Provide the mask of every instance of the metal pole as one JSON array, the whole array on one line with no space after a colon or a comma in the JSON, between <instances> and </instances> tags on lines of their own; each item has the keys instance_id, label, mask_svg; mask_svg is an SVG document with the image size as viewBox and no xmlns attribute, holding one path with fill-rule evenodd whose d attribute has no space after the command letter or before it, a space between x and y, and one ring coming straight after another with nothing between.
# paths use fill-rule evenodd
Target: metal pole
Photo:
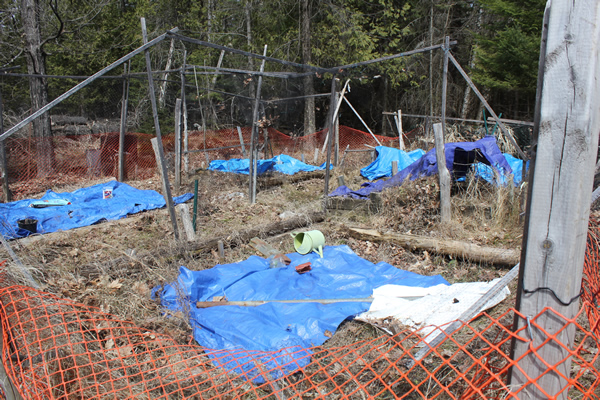
<instances>
[{"instance_id":1,"label":"metal pole","mask_svg":"<svg viewBox=\"0 0 600 400\"><path fill-rule=\"evenodd\" d=\"M151 64L149 51L147 47L144 52L145 56L148 79L149 95L151 102L156 135L156 145L158 152L157 158L164 161L164 152L158 114ZM175 240L179 240L179 235L175 211L169 183L168 176L168 172L165 163L161 162L159 166L162 170L164 195L167 207L172 223ZM142 34L144 43L147 43L147 34L145 18L141 18Z\"/></svg>"}]
</instances>

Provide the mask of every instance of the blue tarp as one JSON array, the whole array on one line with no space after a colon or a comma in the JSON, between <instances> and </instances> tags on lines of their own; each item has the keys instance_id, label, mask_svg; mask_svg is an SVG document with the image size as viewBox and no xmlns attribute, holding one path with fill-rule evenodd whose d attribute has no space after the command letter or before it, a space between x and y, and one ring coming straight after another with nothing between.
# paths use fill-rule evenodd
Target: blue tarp
<instances>
[{"instance_id":1,"label":"blue tarp","mask_svg":"<svg viewBox=\"0 0 600 400\"><path fill-rule=\"evenodd\" d=\"M512 174L512 169L497 145L495 137L487 136L475 142L461 142L445 144L446 165L454 178L458 179L465 176L474 163L481 162L492 166L501 173ZM354 191L345 186L341 186L334 190L329 196L348 196L359 199L367 199L372 192L379 192L389 187L400 186L405 179L409 177L413 180L421 177L435 175L438 171L435 151L435 147L422 157L387 180L381 180L374 182L366 182L361 185L361 189Z\"/></svg>"},{"instance_id":2,"label":"blue tarp","mask_svg":"<svg viewBox=\"0 0 600 400\"><path fill-rule=\"evenodd\" d=\"M269 171L274 171L290 175L300 172L308 172L325 169L325 165L315 166L304 163L290 156L281 154L270 159L262 160L257 160L257 174L260 175ZM249 174L249 159L232 159L228 160L214 160L209 165L209 170L235 173L240 174Z\"/></svg>"},{"instance_id":3,"label":"blue tarp","mask_svg":"<svg viewBox=\"0 0 600 400\"><path fill-rule=\"evenodd\" d=\"M507 185L510 175L504 173L496 174L491 167L482 163L477 163L475 167L475 172L476 176L481 178L492 184ZM504 153L503 155L510 166L512 170L513 179L512 181L515 186L517 186L522 182L523 164L523 160L514 157L508 153ZM526 170L527 172L528 164L527 162Z\"/></svg>"},{"instance_id":4,"label":"blue tarp","mask_svg":"<svg viewBox=\"0 0 600 400\"><path fill-rule=\"evenodd\" d=\"M392 161L398 161L398 171L400 171L419 159L425 154L424 150L419 149L408 152L398 149L382 146L377 146L375 149L377 153L377 158L372 163L360 170L362 176L372 181L384 177L388 177L392 176Z\"/></svg>"},{"instance_id":5,"label":"blue tarp","mask_svg":"<svg viewBox=\"0 0 600 400\"><path fill-rule=\"evenodd\" d=\"M222 349L219 359L214 361L220 366L254 380L260 374L254 363L258 359L270 369L290 363L282 368L288 373L310 362L310 347L322 344L328 337L327 331L334 333L340 323L348 318L368 310L370 302L343 302L324 305L317 303L269 303L255 307L225 306L197 309L195 301L212 301L215 296L223 296L230 301L267 300L364 298L371 296L374 288L387 284L399 284L411 286L428 287L440 284L449 284L440 276L423 276L396 268L385 262L374 264L357 256L348 246L325 246L323 259L314 253L303 255L296 253L287 254L293 262L288 266L274 269L269 268L269 260L255 256L234 264L218 265L211 269L195 272L181 266L177 282L166 286L157 292L164 306L173 310L189 310L195 339L200 344L210 349ZM313 270L303 274L297 273L294 267L309 261ZM281 377L281 373L273 371L273 378ZM259 351L272 351L277 353L265 354Z\"/></svg>"},{"instance_id":6,"label":"blue tarp","mask_svg":"<svg viewBox=\"0 0 600 400\"><path fill-rule=\"evenodd\" d=\"M0 204L0 233L7 238L15 238L27 236L30 232L18 227L17 221L30 218L38 220L37 233L47 233L62 230L66 230L91 225L104 220L114 220L146 210L160 208L165 206L165 198L157 192L152 190L141 190L115 180L100 184L80 189L73 192L58 193L48 190L40 200L68 200L71 204L60 206L51 206L43 208L33 208L29 205L39 203L40 199L27 199L8 203ZM187 201L194 196L189 193L173 199L176 204ZM106 187L112 189L113 198L103 199L103 191Z\"/></svg>"}]
</instances>

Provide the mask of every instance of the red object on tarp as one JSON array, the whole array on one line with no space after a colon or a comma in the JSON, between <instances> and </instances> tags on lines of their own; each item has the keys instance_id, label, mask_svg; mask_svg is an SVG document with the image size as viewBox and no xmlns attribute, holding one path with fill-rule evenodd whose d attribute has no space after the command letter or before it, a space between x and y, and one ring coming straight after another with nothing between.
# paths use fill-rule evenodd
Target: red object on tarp
<instances>
[{"instance_id":1,"label":"red object on tarp","mask_svg":"<svg viewBox=\"0 0 600 400\"><path fill-rule=\"evenodd\" d=\"M311 263L309 262L308 262L298 265L295 267L296 271L300 274L307 272L311 270Z\"/></svg>"}]
</instances>

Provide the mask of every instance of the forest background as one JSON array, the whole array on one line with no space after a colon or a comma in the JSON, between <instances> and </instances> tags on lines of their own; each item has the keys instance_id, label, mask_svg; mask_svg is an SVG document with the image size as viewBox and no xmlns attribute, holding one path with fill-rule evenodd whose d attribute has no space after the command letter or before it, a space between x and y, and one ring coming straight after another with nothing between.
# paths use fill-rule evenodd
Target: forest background
<instances>
[{"instance_id":1,"label":"forest background","mask_svg":"<svg viewBox=\"0 0 600 400\"><path fill-rule=\"evenodd\" d=\"M465 1L380 0L367 2L362 0L193 0L0 0L0 71L6 72L0 78L0 89L7 120L18 120L81 81L77 76L89 76L143 44L140 17L146 18L150 39L176 26L182 35L258 54L267 46L267 55L278 59L327 68L376 58L443 43L446 36L457 42L451 51L467 71L495 111L504 118L532 120L534 107L544 0L487 0ZM351 92L346 96L371 127L380 134L393 134L381 116L383 112L401 109L404 114L440 115L442 80L442 52L435 51L343 71L341 79L352 79ZM223 92L254 97L255 83L250 75L236 74L236 80L220 73L211 83L222 91L206 92L198 88L198 77L188 77L187 82L198 89L189 91L190 98L206 97L219 104L214 118L205 122L214 125L226 123L249 126L252 122L250 112L235 113L230 103L223 101ZM80 97L75 97L52 111L92 119L119 118L122 82L105 80ZM322 97L285 110L285 118L272 109L270 123L282 131L297 136L312 133L325 125L329 98ZM154 70L174 69L182 65L185 50L186 65L217 66L220 50L173 41L165 41L150 51ZM447 116L463 118L482 118L482 107L456 69L450 67L447 106ZM302 79L282 80L266 85L262 97L293 97L330 92L330 77L314 75ZM224 56L220 68L256 71L261 63L253 58ZM154 133L149 102L140 102L143 117L133 119L137 132ZM38 137L51 135L49 118L40 120L34 128ZM131 71L143 72L146 66L142 56L132 60ZM270 63L265 71L277 72L289 67ZM174 104L177 91L162 100L163 104ZM158 85L160 91L167 86L179 87L179 80ZM14 78L18 73L50 76L37 78L26 77ZM343 124L362 128L359 121L349 120ZM138 87L138 96L148 96L147 88ZM124 71L118 68L110 73L118 76ZM172 114L166 106L162 119ZM69 79L52 78L59 75L74 77Z\"/></svg>"}]
</instances>

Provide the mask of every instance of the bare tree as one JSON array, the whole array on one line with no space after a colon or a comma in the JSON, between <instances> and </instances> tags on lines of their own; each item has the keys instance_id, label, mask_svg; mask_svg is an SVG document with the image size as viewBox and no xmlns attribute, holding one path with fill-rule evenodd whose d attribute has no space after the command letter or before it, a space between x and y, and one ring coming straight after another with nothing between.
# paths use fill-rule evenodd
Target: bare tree
<instances>
[{"instance_id":1,"label":"bare tree","mask_svg":"<svg viewBox=\"0 0 600 400\"><path fill-rule=\"evenodd\" d=\"M36 111L48 103L48 89L46 76L46 55L43 49L40 26L40 16L41 12L39 0L21 0L20 9L25 44L24 48L28 73L35 76L29 78L30 93L32 112ZM32 122L33 130L33 135L36 141L37 165L37 177L43 177L54 173L54 154L49 113L45 113ZM61 21L56 37L61 34L63 26ZM52 0L49 4L53 7Z\"/></svg>"},{"instance_id":2,"label":"bare tree","mask_svg":"<svg viewBox=\"0 0 600 400\"><path fill-rule=\"evenodd\" d=\"M300 39L302 51L302 63L306 64L310 64L312 60L311 44L310 40L311 34L310 22L311 18L312 8L311 0L301 0L301 20ZM315 110L315 102L314 97L308 97L305 99L304 122L304 133L305 135L314 133L316 131ZM304 78L303 85L305 96L310 96L314 94L314 75L309 75Z\"/></svg>"}]
</instances>

